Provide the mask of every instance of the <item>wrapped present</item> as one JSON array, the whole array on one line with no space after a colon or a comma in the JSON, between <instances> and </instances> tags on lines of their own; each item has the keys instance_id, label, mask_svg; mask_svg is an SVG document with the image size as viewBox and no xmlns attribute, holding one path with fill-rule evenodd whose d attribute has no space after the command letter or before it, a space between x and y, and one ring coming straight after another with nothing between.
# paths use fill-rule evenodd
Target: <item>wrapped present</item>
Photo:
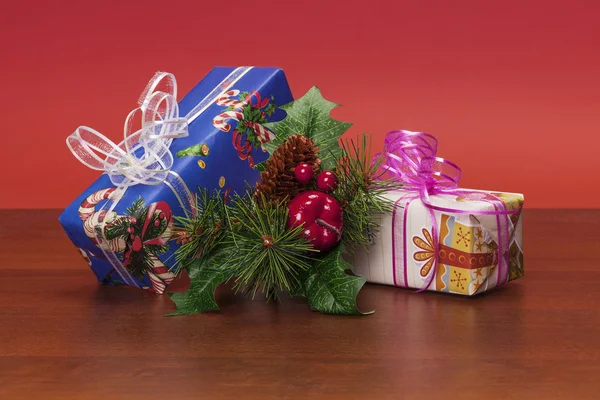
<instances>
[{"instance_id":1,"label":"wrapped present","mask_svg":"<svg viewBox=\"0 0 600 400\"><path fill-rule=\"evenodd\" d=\"M389 192L386 196L394 203L392 214L378 216L380 229L368 251L360 250L353 255L357 273L366 277L369 282L391 285L408 288L469 295L479 294L523 275L522 209L524 197L520 194L461 189L457 187L461 172L457 165L436 156L437 140L432 136L421 132L393 131L386 136L384 153L377 156L386 172L394 179L403 183L403 189Z\"/></svg>"},{"instance_id":2,"label":"wrapped present","mask_svg":"<svg viewBox=\"0 0 600 400\"><path fill-rule=\"evenodd\" d=\"M197 212L195 193L199 187L210 191L219 190L226 198L236 191L244 192L248 184L254 185L259 176L253 165L266 160L268 155L261 146L273 138L273 133L263 125L266 121L282 119L286 113L275 106L293 101L283 70L251 67L229 68L218 67L214 69L178 103L177 86L173 75L161 71L153 77L140 97L139 106L126 117L123 142L115 144L98 132L85 126L79 127L66 141L75 156L88 167L103 171L103 175L62 212L60 220L67 234L102 283L131 285L161 293L174 278L175 250L186 242L185 232L179 230L174 222L177 217L193 218Z\"/></svg>"}]
</instances>

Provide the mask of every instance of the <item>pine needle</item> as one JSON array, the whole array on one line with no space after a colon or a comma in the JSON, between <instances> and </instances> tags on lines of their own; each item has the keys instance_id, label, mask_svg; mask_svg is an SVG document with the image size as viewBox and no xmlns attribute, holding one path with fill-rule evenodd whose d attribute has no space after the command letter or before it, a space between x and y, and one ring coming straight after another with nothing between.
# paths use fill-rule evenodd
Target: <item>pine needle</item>
<instances>
[{"instance_id":1,"label":"pine needle","mask_svg":"<svg viewBox=\"0 0 600 400\"><path fill-rule=\"evenodd\" d=\"M270 298L277 298L277 290L289 291L298 284L300 271L310 268L311 253L315 251L302 235L302 228L287 229L288 212L286 207L279 204L268 206L263 205L264 199L254 200L252 195L249 194L243 197L235 196L232 202L232 214L236 220L235 224L239 225L225 241L230 241L230 245L236 247L237 251L232 257L230 264L235 268L236 281L234 288L238 291L244 291L253 297L260 291Z\"/></svg>"},{"instance_id":2,"label":"pine needle","mask_svg":"<svg viewBox=\"0 0 600 400\"><path fill-rule=\"evenodd\" d=\"M340 203L344 211L344 223L342 241L345 249L353 253L359 246L368 249L379 229L378 214L384 214L392 212L394 203L384 195L390 190L399 189L402 185L394 181L381 179L383 174L380 167L382 160L381 156L373 161L370 153L371 141L370 137L363 133L361 138L355 140L351 139L342 140L343 157L339 159L335 172L340 184L334 190L333 195Z\"/></svg>"},{"instance_id":3,"label":"pine needle","mask_svg":"<svg viewBox=\"0 0 600 400\"><path fill-rule=\"evenodd\" d=\"M186 267L186 263L212 251L228 234L230 230L228 214L224 199L219 190L211 194L205 189L200 189L196 201L194 218L180 217L175 217L176 226L175 231L181 245L175 254L175 258L174 273L178 273L180 269Z\"/></svg>"}]
</instances>

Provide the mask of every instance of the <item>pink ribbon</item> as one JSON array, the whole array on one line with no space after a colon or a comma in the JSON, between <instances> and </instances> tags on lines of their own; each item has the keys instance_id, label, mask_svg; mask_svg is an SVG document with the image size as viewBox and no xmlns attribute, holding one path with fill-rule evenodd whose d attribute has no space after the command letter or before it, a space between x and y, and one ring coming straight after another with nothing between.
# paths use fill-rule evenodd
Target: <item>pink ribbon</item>
<instances>
[{"instance_id":1,"label":"pink ribbon","mask_svg":"<svg viewBox=\"0 0 600 400\"><path fill-rule=\"evenodd\" d=\"M428 210L432 221L432 232L434 252L434 264L423 287L417 291L421 292L428 289L435 278L438 266L438 228L434 210L448 213L492 216L496 216L498 231L498 285L508 282L508 256L510 235L509 230L509 215L519 213L521 210L507 210L503 201L493 195L472 190L460 189L458 185L462 172L459 166L447 160L436 156L438 143L436 137L423 132L414 132L403 130L393 130L386 135L383 152L375 155L374 162L382 158L380 166L395 180L403 184L402 190L413 192L408 196L410 200L419 199ZM478 211L457 209L437 206L432 203L431 196L442 194L460 195L468 199L489 202L495 209ZM404 274L407 275L406 250L406 235L404 235ZM396 269L396 247L394 239L392 245L394 272ZM405 287L409 283L405 280Z\"/></svg>"}]
</instances>

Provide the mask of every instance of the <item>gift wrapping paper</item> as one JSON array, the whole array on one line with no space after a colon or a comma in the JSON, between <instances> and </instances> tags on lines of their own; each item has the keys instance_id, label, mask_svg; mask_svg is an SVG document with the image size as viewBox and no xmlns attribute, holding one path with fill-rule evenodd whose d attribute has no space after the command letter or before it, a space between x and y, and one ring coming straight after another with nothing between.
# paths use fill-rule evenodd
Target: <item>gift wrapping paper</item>
<instances>
[{"instance_id":1,"label":"gift wrapping paper","mask_svg":"<svg viewBox=\"0 0 600 400\"><path fill-rule=\"evenodd\" d=\"M221 191L224 196L230 196L235 192L243 193L249 184L254 185L260 175L252 166L267 159L268 154L262 150L261 144L271 139L274 134L262 125L266 122L280 120L286 113L275 106L293 101L283 70L273 68L241 67L237 68L215 67L182 100L167 102L171 98L176 98L173 79L165 93L156 91L152 80L139 109L147 114L154 106L154 118L167 120L156 123L153 119L146 129L165 129L169 126L186 131L181 135L170 135L175 139L165 139L151 133L131 136L143 144L135 149L107 151L106 172L67 207L59 219L70 239L101 282L109 284L125 284L153 290L160 294L175 277L172 271L175 250L180 246L182 237L175 224L175 217L190 217L194 210L195 198L198 188ZM104 150L104 137L87 127L80 128L69 139L75 144L69 145L76 157L86 164L95 164L93 156L85 163L76 151ZM161 157L157 164L172 163L161 173L145 166L143 156L134 168L127 164L132 157L126 154L116 161L110 159L111 155L129 152L138 157L142 147L150 150L150 157ZM127 171L132 168L142 169L145 175L130 177ZM164 106L156 105L156 98L164 101L169 112L164 111ZM123 143L115 147L125 148Z\"/></svg>"},{"instance_id":2,"label":"gift wrapping paper","mask_svg":"<svg viewBox=\"0 0 600 400\"><path fill-rule=\"evenodd\" d=\"M417 289L451 293L471 296L484 292L509 281L523 276L523 246L522 209L524 198L521 194L469 190L469 195L453 194L438 194L430 197L431 204L440 208L473 211L473 213L454 213L428 209L412 191L390 191L386 196L394 202L394 212L389 215L377 215L380 229L368 251L360 248L352 257L357 273L367 278L368 282ZM481 215L481 212L493 210L493 204L500 202L508 210L519 210L511 215ZM499 242L499 229L504 229L509 242L501 245L506 249L504 254L498 254ZM433 230L438 234L438 249L434 249ZM436 229L433 229L432 213L435 217ZM505 261L499 263L499 257Z\"/></svg>"}]
</instances>

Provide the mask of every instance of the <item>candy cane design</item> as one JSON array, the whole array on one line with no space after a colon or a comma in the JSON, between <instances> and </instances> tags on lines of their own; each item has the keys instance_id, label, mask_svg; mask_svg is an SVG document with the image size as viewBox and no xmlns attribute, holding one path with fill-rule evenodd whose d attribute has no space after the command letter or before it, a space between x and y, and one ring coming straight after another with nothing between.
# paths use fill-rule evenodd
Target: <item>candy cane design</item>
<instances>
[{"instance_id":1,"label":"candy cane design","mask_svg":"<svg viewBox=\"0 0 600 400\"><path fill-rule=\"evenodd\" d=\"M244 107L251 103L251 96L249 96L244 100L238 100L231 98L240 94L240 91L236 89L228 91L216 99L216 104L227 107L231 107L235 109L231 111L226 111L216 116L213 120L213 125L220 130L224 132L230 132L231 126L226 120L242 121L244 119L243 110ZM272 132L256 122L248 121L245 126L254 129L261 143L262 144L271 141L275 136ZM252 92L252 94L256 95L260 102L260 98L257 92Z\"/></svg>"},{"instance_id":2,"label":"candy cane design","mask_svg":"<svg viewBox=\"0 0 600 400\"><path fill-rule=\"evenodd\" d=\"M84 231L87 237L99 247L114 252L123 252L127 244L123 238L117 238L101 242L96 236L97 227L103 222L107 224L114 222L119 218L129 218L127 217L120 217L113 210L110 214L105 210L96 213L96 205L102 201L110 199L115 195L116 188L107 188L95 192L86 198L81 204L79 208L79 216L83 224Z\"/></svg>"},{"instance_id":3,"label":"candy cane design","mask_svg":"<svg viewBox=\"0 0 600 400\"><path fill-rule=\"evenodd\" d=\"M223 132L229 132L231 128L231 124L228 123L227 120L230 119L237 121L243 120L243 113L236 111L226 111L216 116L213 120L213 125Z\"/></svg>"},{"instance_id":4,"label":"candy cane design","mask_svg":"<svg viewBox=\"0 0 600 400\"><path fill-rule=\"evenodd\" d=\"M241 100L233 99L230 97L238 96L241 91L234 89L225 92L220 96L216 99L216 103L221 106L231 107L236 108L242 108L249 103L245 100Z\"/></svg>"},{"instance_id":5,"label":"candy cane design","mask_svg":"<svg viewBox=\"0 0 600 400\"><path fill-rule=\"evenodd\" d=\"M164 245L173 237L172 220L171 210L168 204L162 200L149 205L145 220L143 222L143 228L140 236L134 236L129 238L132 239L131 244L124 255L124 264L126 267L131 263L133 253L143 251L144 244ZM145 270L151 282L152 290L158 294L163 294L168 284L174 280L176 276L164 265L160 259L153 254L148 254L152 264L152 268ZM161 220L166 220L167 225L165 231L158 237L145 237L146 231L152 220L159 225ZM158 215L158 219L154 218Z\"/></svg>"},{"instance_id":6,"label":"candy cane design","mask_svg":"<svg viewBox=\"0 0 600 400\"><path fill-rule=\"evenodd\" d=\"M152 288L157 294L163 294L167 286L175 279L175 275L169 271L167 267L155 256L151 254L151 259L153 264L152 271L148 271L148 275L151 282Z\"/></svg>"},{"instance_id":7,"label":"candy cane design","mask_svg":"<svg viewBox=\"0 0 600 400\"><path fill-rule=\"evenodd\" d=\"M99 247L111 252L118 253L125 252L126 257L131 255L131 245L128 249L126 238L120 237L111 240L101 241L96 236L97 228L105 221L105 227L123 219L126 219L135 224L134 218L127 216L121 216L113 211L109 213L105 210L97 212L96 207L100 202L111 199L116 195L116 188L108 188L94 192L83 201L79 208L79 216L83 224L84 231L87 237ZM152 286L152 290L159 294L163 294L168 284L174 280L176 276L168 270L168 269L153 253L150 257L152 262L152 266L147 272ZM156 240L165 243L170 240L173 234L172 224L169 219L167 227L160 237ZM149 207L149 211L147 217L148 223L153 216L156 209L156 203L152 203ZM91 260L87 256L86 261L91 264ZM126 259L125 266L129 262Z\"/></svg>"},{"instance_id":8,"label":"candy cane design","mask_svg":"<svg viewBox=\"0 0 600 400\"><path fill-rule=\"evenodd\" d=\"M79 251L81 255L88 264L90 267L92 264L92 262L90 258L86 252L82 248L78 248Z\"/></svg>"}]
</instances>

